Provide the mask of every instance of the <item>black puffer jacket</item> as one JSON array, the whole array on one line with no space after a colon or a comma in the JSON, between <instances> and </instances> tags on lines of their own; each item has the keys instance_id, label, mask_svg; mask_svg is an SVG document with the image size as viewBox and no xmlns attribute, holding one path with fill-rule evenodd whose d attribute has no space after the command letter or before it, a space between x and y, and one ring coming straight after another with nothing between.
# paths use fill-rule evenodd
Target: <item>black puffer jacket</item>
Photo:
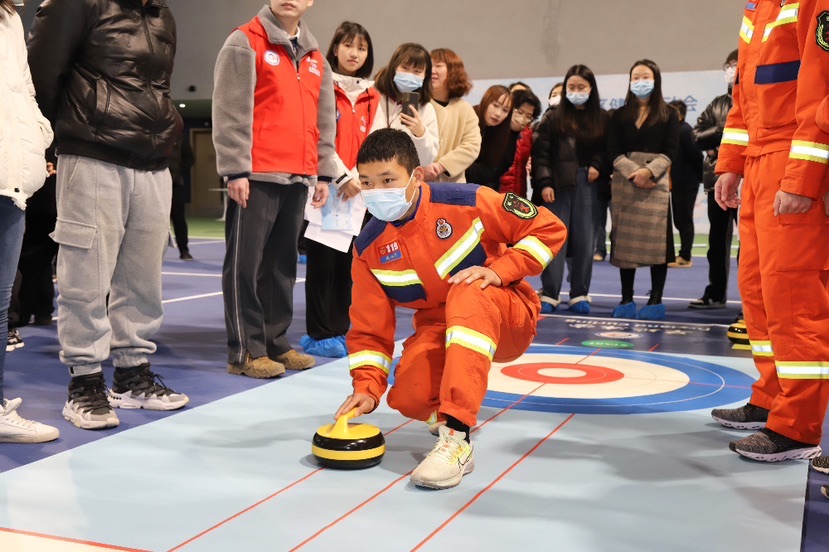
<instances>
[{"instance_id":1,"label":"black puffer jacket","mask_svg":"<svg viewBox=\"0 0 829 552\"><path fill-rule=\"evenodd\" d=\"M708 155L705 160L703 168L704 168L703 182L706 189L712 189L716 181L714 170L717 159L716 153L719 148L728 115L733 103L731 95L726 94L717 97L711 102L699 117L693 130L695 143L702 151L713 151L716 155Z\"/></svg>"},{"instance_id":2,"label":"black puffer jacket","mask_svg":"<svg viewBox=\"0 0 829 552\"><path fill-rule=\"evenodd\" d=\"M182 122L169 97L171 76L176 43L176 31L174 19L164 0L149 0L144 7L141 0L46 0L38 10L28 42L29 62L40 109L54 124L58 154L78 155L141 170L160 170L166 168L177 137L181 133Z\"/></svg>"}]
</instances>

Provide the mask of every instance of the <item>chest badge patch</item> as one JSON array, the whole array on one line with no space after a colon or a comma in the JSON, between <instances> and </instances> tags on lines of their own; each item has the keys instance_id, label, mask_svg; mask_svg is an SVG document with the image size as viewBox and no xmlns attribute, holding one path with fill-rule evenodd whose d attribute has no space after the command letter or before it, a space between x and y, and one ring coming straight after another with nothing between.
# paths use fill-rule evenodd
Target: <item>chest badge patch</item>
<instances>
[{"instance_id":1,"label":"chest badge patch","mask_svg":"<svg viewBox=\"0 0 829 552\"><path fill-rule=\"evenodd\" d=\"M264 58L265 62L272 66L278 66L281 60L279 54L273 51L265 51Z\"/></svg>"},{"instance_id":2,"label":"chest badge patch","mask_svg":"<svg viewBox=\"0 0 829 552\"><path fill-rule=\"evenodd\" d=\"M523 219L534 219L538 214L538 208L528 200L513 193L510 192L505 195L503 206L505 210Z\"/></svg>"},{"instance_id":3,"label":"chest badge patch","mask_svg":"<svg viewBox=\"0 0 829 552\"><path fill-rule=\"evenodd\" d=\"M452 236L453 232L453 228L450 224L446 219L441 218L436 221L436 233L439 239L447 239Z\"/></svg>"},{"instance_id":4,"label":"chest badge patch","mask_svg":"<svg viewBox=\"0 0 829 552\"><path fill-rule=\"evenodd\" d=\"M394 241L378 247L378 252L381 264L386 264L403 258L403 256L398 241Z\"/></svg>"},{"instance_id":5,"label":"chest badge patch","mask_svg":"<svg viewBox=\"0 0 829 552\"><path fill-rule=\"evenodd\" d=\"M823 50L829 52L829 11L824 11L817 17L816 38L816 44Z\"/></svg>"}]
</instances>

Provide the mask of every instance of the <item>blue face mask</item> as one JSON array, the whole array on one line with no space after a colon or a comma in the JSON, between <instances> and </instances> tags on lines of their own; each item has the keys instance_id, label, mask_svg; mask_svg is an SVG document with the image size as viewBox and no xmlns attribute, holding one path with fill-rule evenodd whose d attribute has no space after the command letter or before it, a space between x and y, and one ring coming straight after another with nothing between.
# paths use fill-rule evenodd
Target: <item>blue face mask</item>
<instances>
[{"instance_id":1,"label":"blue face mask","mask_svg":"<svg viewBox=\"0 0 829 552\"><path fill-rule=\"evenodd\" d=\"M643 99L649 97L653 91L654 87L654 80L640 80L631 83L630 86L632 93L640 99Z\"/></svg>"},{"instance_id":2,"label":"blue face mask","mask_svg":"<svg viewBox=\"0 0 829 552\"><path fill-rule=\"evenodd\" d=\"M410 73L402 72L397 72L394 77L393 81L397 89L401 92L414 92L423 87L423 78Z\"/></svg>"},{"instance_id":3,"label":"blue face mask","mask_svg":"<svg viewBox=\"0 0 829 552\"><path fill-rule=\"evenodd\" d=\"M406 186L401 188L362 190L362 196L368 211L377 219L389 222L398 220L408 211L412 204L412 200L407 200L405 195L414 176L413 172Z\"/></svg>"},{"instance_id":4,"label":"blue face mask","mask_svg":"<svg viewBox=\"0 0 829 552\"><path fill-rule=\"evenodd\" d=\"M590 96L590 92L567 92L566 96L569 102L575 106L580 106L585 104L588 100Z\"/></svg>"}]
</instances>

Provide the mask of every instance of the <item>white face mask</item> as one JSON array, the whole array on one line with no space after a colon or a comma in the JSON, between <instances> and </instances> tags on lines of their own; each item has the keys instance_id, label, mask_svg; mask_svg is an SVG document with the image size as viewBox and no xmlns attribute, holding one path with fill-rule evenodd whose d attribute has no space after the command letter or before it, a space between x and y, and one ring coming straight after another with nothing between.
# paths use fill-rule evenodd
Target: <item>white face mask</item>
<instances>
[{"instance_id":1,"label":"white face mask","mask_svg":"<svg viewBox=\"0 0 829 552\"><path fill-rule=\"evenodd\" d=\"M586 104L590 96L590 91L586 92L567 92L566 96L569 102L575 106L580 106Z\"/></svg>"},{"instance_id":2,"label":"white face mask","mask_svg":"<svg viewBox=\"0 0 829 552\"><path fill-rule=\"evenodd\" d=\"M735 82L736 76L736 67L729 67L724 70L725 75L725 79L728 86L733 86Z\"/></svg>"},{"instance_id":3,"label":"white face mask","mask_svg":"<svg viewBox=\"0 0 829 552\"><path fill-rule=\"evenodd\" d=\"M561 100L561 96L556 96L549 98L548 103L550 107L556 107L560 104Z\"/></svg>"},{"instance_id":4,"label":"white face mask","mask_svg":"<svg viewBox=\"0 0 829 552\"><path fill-rule=\"evenodd\" d=\"M412 200L407 200L406 195L408 188L412 181L414 174L413 172L406 186L401 188L376 189L372 190L362 190L362 195L368 211L377 219L389 222L398 220L408 211L412 204Z\"/></svg>"}]
</instances>

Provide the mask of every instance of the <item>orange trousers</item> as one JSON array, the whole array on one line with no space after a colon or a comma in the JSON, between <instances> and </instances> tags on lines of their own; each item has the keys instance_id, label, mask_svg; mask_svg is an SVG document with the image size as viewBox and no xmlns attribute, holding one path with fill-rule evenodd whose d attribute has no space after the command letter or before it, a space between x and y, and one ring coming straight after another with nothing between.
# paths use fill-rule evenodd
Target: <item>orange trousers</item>
<instances>
[{"instance_id":1,"label":"orange trousers","mask_svg":"<svg viewBox=\"0 0 829 552\"><path fill-rule=\"evenodd\" d=\"M807 214L774 216L774 199L787 164L787 150L747 159L743 185L740 218L741 250L739 264L739 282L748 333L760 378L754 385L750 403L771 410L767 428L793 439L810 444L820 443L823 422L829 400L829 271L829 218L825 214L822 198L827 189L825 182L820 198Z\"/></svg>"},{"instance_id":2,"label":"orange trousers","mask_svg":"<svg viewBox=\"0 0 829 552\"><path fill-rule=\"evenodd\" d=\"M419 310L414 314L414 334L405 341L401 360L396 369L394 384L388 394L388 405L407 417L432 423L450 416L471 427L476 425L478 413L487 390L488 376L492 360L506 362L516 359L527 350L535 335L540 303L536 294L525 281L516 286L480 288L480 281L469 284L454 285L449 291L445 307Z\"/></svg>"}]
</instances>

